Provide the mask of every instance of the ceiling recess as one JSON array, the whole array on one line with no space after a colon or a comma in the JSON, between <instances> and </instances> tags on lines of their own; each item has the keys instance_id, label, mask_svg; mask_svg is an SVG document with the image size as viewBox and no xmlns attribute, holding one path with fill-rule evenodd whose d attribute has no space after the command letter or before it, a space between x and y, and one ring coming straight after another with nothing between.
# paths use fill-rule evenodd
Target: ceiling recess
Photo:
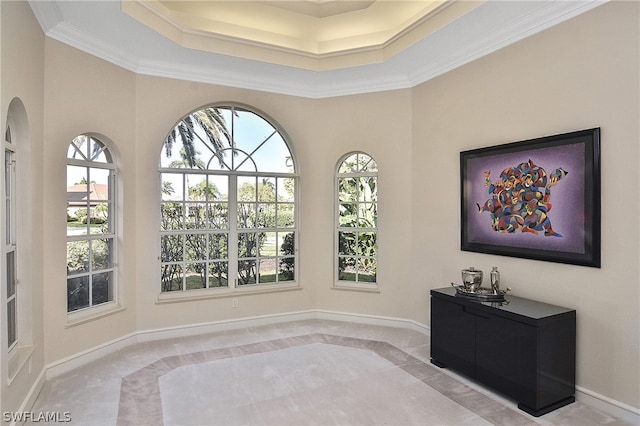
<instances>
[{"instance_id":1,"label":"ceiling recess","mask_svg":"<svg viewBox=\"0 0 640 426\"><path fill-rule=\"evenodd\" d=\"M484 2L482 1L427 0L413 1L392 0L350 1L225 1L206 1L122 0L121 6L122 11L182 47L316 71L322 71L382 62L459 18Z\"/></svg>"},{"instance_id":2,"label":"ceiling recess","mask_svg":"<svg viewBox=\"0 0 640 426\"><path fill-rule=\"evenodd\" d=\"M27 0L46 36L140 75L147 75L312 98L322 98L410 88L519 41L604 4L607 0L464 1L342 0L289 1L285 0L183 1L147 0L105 1Z\"/></svg>"}]
</instances>

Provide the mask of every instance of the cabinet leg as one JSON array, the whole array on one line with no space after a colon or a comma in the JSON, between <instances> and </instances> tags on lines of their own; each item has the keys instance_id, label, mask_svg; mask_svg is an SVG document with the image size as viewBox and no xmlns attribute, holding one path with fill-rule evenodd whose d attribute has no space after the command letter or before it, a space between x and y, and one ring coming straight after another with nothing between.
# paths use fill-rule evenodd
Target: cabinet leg
<instances>
[{"instance_id":1,"label":"cabinet leg","mask_svg":"<svg viewBox=\"0 0 640 426\"><path fill-rule=\"evenodd\" d=\"M572 396L537 410L532 409L528 407L521 403L518 404L518 408L535 417L539 417L550 412L569 404L575 402L575 398L576 397Z\"/></svg>"},{"instance_id":2,"label":"cabinet leg","mask_svg":"<svg viewBox=\"0 0 640 426\"><path fill-rule=\"evenodd\" d=\"M431 359L431 363L437 366L438 367L442 368L446 368L448 367L444 364L432 358Z\"/></svg>"}]
</instances>

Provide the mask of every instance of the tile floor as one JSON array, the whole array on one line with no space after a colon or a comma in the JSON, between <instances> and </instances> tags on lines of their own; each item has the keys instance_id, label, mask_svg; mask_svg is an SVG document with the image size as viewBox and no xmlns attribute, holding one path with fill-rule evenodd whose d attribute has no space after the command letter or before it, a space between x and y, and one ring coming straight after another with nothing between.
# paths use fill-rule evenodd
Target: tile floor
<instances>
[{"instance_id":1,"label":"tile floor","mask_svg":"<svg viewBox=\"0 0 640 426\"><path fill-rule=\"evenodd\" d=\"M400 425L623 425L627 423L579 402L574 403L539 418L534 418L517 409L516 404L446 370L440 369L429 363L429 342L427 336L410 330L322 320L308 320L136 344L47 382L32 408L32 412L70 412L71 424L84 425Z\"/></svg>"}]
</instances>

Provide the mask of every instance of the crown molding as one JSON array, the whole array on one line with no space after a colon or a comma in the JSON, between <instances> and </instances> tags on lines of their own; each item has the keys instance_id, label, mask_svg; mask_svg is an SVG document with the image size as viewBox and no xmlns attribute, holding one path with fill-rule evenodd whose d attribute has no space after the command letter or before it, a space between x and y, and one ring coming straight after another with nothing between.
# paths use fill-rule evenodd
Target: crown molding
<instances>
[{"instance_id":1,"label":"crown molding","mask_svg":"<svg viewBox=\"0 0 640 426\"><path fill-rule=\"evenodd\" d=\"M112 11L111 19L126 19L113 25L115 31L121 30L143 35L147 44L138 49L145 55L137 55L129 43L118 44L117 38L101 37L91 32L91 19L101 19L87 16L84 22L68 22L63 19L68 2L30 0L30 4L45 34L51 38L138 74L190 81L310 98L324 98L410 88L422 83L594 8L609 0L531 2L513 2L491 1L485 3L401 52L381 63L323 71L313 71L224 55L191 50L178 47L151 30L136 32L142 26L118 11ZM105 7L118 2L100 2ZM166 60L175 56L176 61Z\"/></svg>"},{"instance_id":2,"label":"crown molding","mask_svg":"<svg viewBox=\"0 0 640 426\"><path fill-rule=\"evenodd\" d=\"M313 71L324 71L380 63L447 25L479 6L486 0L465 1L457 0L432 0L421 3L421 17L406 15L414 12L416 2L409 2L413 5L408 12L405 6L395 6L386 2L387 11L391 7L403 12L408 21L391 27L382 27L379 23L358 34L325 39L321 37L299 33L295 35L285 34L286 31L259 29L224 21L215 21L207 17L200 18L202 22L196 22L195 15L170 9L158 0L121 0L121 11L182 47L212 53L216 53ZM354 11L351 22L366 18ZM268 2L264 2L268 10L273 9ZM344 29L346 20L340 24ZM285 9L284 4L276 7ZM289 2L293 5L299 2ZM206 27L219 29L212 30Z\"/></svg>"},{"instance_id":3,"label":"crown molding","mask_svg":"<svg viewBox=\"0 0 640 426\"><path fill-rule=\"evenodd\" d=\"M31 2L30 0L30 5L39 24L45 34L47 34L50 30L63 21L63 16L57 2L53 1Z\"/></svg>"},{"instance_id":4,"label":"crown molding","mask_svg":"<svg viewBox=\"0 0 640 426\"><path fill-rule=\"evenodd\" d=\"M540 2L540 7L532 10L515 19L491 28L483 34L470 34L466 37L469 41L463 46L457 49L449 48L452 54L444 60L434 61L422 67L417 67L409 77L412 86L422 83L501 49L595 8L610 0L589 0L587 1L572 1ZM492 15L500 11L489 9L496 6L496 2L489 2L482 12ZM455 41L450 39L438 41L444 44L452 45ZM459 29L464 32L464 27Z\"/></svg>"},{"instance_id":5,"label":"crown molding","mask_svg":"<svg viewBox=\"0 0 640 426\"><path fill-rule=\"evenodd\" d=\"M62 43L66 44L91 55L131 71L136 72L139 66L139 60L134 56L121 49L116 48L111 44L99 39L71 24L65 22L61 22L46 33L47 36Z\"/></svg>"}]
</instances>

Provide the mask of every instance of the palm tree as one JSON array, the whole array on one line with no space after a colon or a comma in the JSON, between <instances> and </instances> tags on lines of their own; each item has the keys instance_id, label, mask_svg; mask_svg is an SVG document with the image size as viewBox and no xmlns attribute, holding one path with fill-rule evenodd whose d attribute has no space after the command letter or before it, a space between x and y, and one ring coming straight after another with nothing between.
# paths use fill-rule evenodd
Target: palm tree
<instances>
[{"instance_id":1,"label":"palm tree","mask_svg":"<svg viewBox=\"0 0 640 426\"><path fill-rule=\"evenodd\" d=\"M170 163L169 168L181 168L186 167L192 168L196 167L200 169L205 169L206 167L202 159L196 157L201 153L193 148L192 152L193 152L190 156L187 152L187 148L183 146L180 150L180 154L181 160L175 160Z\"/></svg>"},{"instance_id":2,"label":"palm tree","mask_svg":"<svg viewBox=\"0 0 640 426\"><path fill-rule=\"evenodd\" d=\"M192 168L196 167L200 168L204 168L204 163L197 159L198 152L196 151L194 142L198 139L208 148L210 149L212 154L217 157L221 165L223 162L223 153L225 140L230 147L234 150L235 146L230 130L228 130L226 121L219 108L210 107L199 110L188 115L173 128L167 137L165 144L166 156L171 158L173 145L178 141L182 142L184 150L183 159L188 167ZM202 132L205 136L206 140L201 137Z\"/></svg>"},{"instance_id":3,"label":"palm tree","mask_svg":"<svg viewBox=\"0 0 640 426\"><path fill-rule=\"evenodd\" d=\"M162 184L162 188L161 190L162 194L167 195L171 195L175 192L172 182L168 181L163 181Z\"/></svg>"},{"instance_id":4,"label":"palm tree","mask_svg":"<svg viewBox=\"0 0 640 426\"><path fill-rule=\"evenodd\" d=\"M189 199L196 201L209 201L216 200L220 194L220 192L214 183L208 182L204 180L192 187L189 187Z\"/></svg>"}]
</instances>

